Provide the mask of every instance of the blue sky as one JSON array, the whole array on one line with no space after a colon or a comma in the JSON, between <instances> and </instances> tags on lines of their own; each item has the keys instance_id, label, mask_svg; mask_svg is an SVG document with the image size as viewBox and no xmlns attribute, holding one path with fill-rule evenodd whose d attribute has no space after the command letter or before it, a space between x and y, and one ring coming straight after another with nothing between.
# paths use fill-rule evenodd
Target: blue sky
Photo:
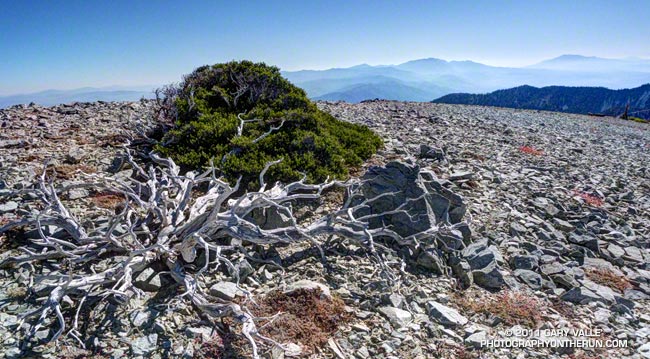
<instances>
[{"instance_id":1,"label":"blue sky","mask_svg":"<svg viewBox=\"0 0 650 359\"><path fill-rule=\"evenodd\" d=\"M304 1L217 1L27 1L0 0L0 95L56 88L63 89L91 86L162 84L177 81L197 66L237 59L249 59L275 65L287 70L345 67L362 63L377 64L393 64L419 58L434 57L450 60L468 59L493 65L512 66L526 65L567 53L606 57L650 57L650 20L650 1L549 0L433 1Z\"/></svg>"}]
</instances>

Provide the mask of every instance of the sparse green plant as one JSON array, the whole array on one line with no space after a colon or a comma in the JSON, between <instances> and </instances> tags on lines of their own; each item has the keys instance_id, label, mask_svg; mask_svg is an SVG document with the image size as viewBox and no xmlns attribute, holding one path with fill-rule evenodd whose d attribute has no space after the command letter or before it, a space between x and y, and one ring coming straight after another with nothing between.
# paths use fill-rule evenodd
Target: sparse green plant
<instances>
[{"instance_id":1,"label":"sparse green plant","mask_svg":"<svg viewBox=\"0 0 650 359\"><path fill-rule=\"evenodd\" d=\"M629 120L636 122L647 124L649 121L641 118L635 117L629 117Z\"/></svg>"},{"instance_id":2,"label":"sparse green plant","mask_svg":"<svg viewBox=\"0 0 650 359\"><path fill-rule=\"evenodd\" d=\"M297 180L306 174L308 181L319 182L329 178L345 179L350 167L359 165L373 154L382 144L381 139L366 127L341 121L320 110L307 97L305 92L282 77L278 68L248 61L233 62L200 67L186 77L179 86L165 88L159 102L163 109L163 118L174 119L174 127L164 135L163 141L155 149L189 169L207 165L213 159L226 178L234 182L239 176L243 176L243 183L251 188L257 185L257 177L268 161L283 160L270 168L266 175L268 182Z\"/></svg>"}]
</instances>

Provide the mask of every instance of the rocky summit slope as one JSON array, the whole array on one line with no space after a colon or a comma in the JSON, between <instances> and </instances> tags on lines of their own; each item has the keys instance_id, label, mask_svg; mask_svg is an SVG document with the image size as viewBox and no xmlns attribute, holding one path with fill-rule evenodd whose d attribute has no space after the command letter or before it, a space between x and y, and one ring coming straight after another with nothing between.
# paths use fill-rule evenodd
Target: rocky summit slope
<instances>
[{"instance_id":1,"label":"rocky summit slope","mask_svg":"<svg viewBox=\"0 0 650 359\"><path fill-rule=\"evenodd\" d=\"M324 247L327 266L311 246L272 248L276 256L262 264L242 258L236 264L242 281L239 289L217 274L206 275L211 294L226 299L241 297L240 287L260 297L276 288L313 288L319 282L324 292L341 299L346 306L336 332L309 349L306 334L292 327L285 333L272 333L285 347L269 349L263 355L275 358L298 356L353 358L595 358L650 358L650 182L650 126L614 119L556 113L455 105L377 101L356 104L320 102L318 106L339 118L369 126L385 138L386 147L359 170L361 199L351 198L350 203L388 192L392 195L368 208L369 213L391 211L406 202L408 215L396 213L367 221L370 229L386 226L405 236L440 225L441 231L430 238L417 237L417 247L407 246L382 260L387 264L405 262L393 278L379 277L377 263L362 248L349 242L334 240ZM27 347L22 341L32 319L22 317L42 304L33 300L42 284L33 282L35 270L41 281L64 266L32 267L27 264L0 267L0 357L41 357L215 357L242 343L212 329L214 325L181 299L169 304L164 299L182 293L164 272L147 269L133 275L134 284L143 291L127 302L93 299L94 310L83 313L55 343L46 344L57 329L56 324L39 327ZM29 193L16 197L15 191L30 188L39 177L45 160L49 160L49 173L60 186L72 185L86 174L100 174L128 182L135 170L123 164L121 143L138 128L150 128L154 102L145 101L130 103L93 103L51 107L23 106L0 110L0 226L42 210ZM76 217L95 221L112 214L119 199L91 188L73 188L61 199ZM0 235L0 262L22 254L22 238L39 237L37 233L11 231ZM333 192L318 206L299 209L305 218L334 211L342 202ZM575 348L588 338L608 348ZM484 341L496 339L521 339L493 348ZM376 244L399 249L399 244L386 240ZM98 272L111 263L109 258L95 267Z\"/></svg>"}]
</instances>

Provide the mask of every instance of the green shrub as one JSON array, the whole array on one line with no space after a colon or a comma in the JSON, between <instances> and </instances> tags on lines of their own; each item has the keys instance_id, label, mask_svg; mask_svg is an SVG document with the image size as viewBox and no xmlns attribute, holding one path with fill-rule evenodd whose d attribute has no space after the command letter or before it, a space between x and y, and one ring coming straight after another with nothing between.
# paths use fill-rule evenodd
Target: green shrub
<instances>
[{"instance_id":1,"label":"green shrub","mask_svg":"<svg viewBox=\"0 0 650 359\"><path fill-rule=\"evenodd\" d=\"M186 76L180 86L167 89L165 103L172 104L173 110L163 112L174 117L175 126L163 136L163 140L156 150L172 158L185 168L197 168L207 165L212 158L225 177L232 181L242 175L244 184L250 188L256 188L259 174L267 162L283 158L282 162L270 168L265 178L268 182L297 180L305 174L309 182L320 182L328 178L346 179L349 167L358 166L382 145L381 139L366 127L341 121L320 110L307 97L305 92L282 77L278 68L248 61L240 61L199 67L192 73ZM238 135L240 119L251 121L244 124L242 134ZM259 138L272 127L280 127L267 136Z\"/></svg>"}]
</instances>

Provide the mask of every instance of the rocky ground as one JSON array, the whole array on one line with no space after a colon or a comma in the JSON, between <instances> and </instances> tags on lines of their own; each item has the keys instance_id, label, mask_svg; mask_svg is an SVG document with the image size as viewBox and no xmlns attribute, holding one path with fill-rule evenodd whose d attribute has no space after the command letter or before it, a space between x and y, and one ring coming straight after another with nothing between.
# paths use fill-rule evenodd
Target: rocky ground
<instances>
[{"instance_id":1,"label":"rocky ground","mask_svg":"<svg viewBox=\"0 0 650 359\"><path fill-rule=\"evenodd\" d=\"M406 264L391 281L377 274L377 263L362 248L334 239L326 248L327 266L308 245L273 248L275 259L265 265L240 258L237 262L242 288L260 297L275 289L308 288L318 283L346 305L335 332L311 348L290 332L278 334L286 349L270 348L263 355L275 358L297 356L352 358L622 358L650 358L650 174L646 167L650 158L650 126L610 118L468 106L376 101L353 105L344 103L319 103L319 107L344 120L367 125L384 137L387 146L356 173L367 182L364 193L389 189L414 200L413 212L423 219L411 223L396 216L384 220L406 235L419 226L430 227L443 222L450 224L433 239L421 238L419 248L395 252L395 258L385 257L385 263L398 263L401 256ZM135 283L144 293L126 303L102 300L80 318L78 339L66 333L55 343L46 343L56 329L56 324L39 328L27 349L20 344L31 320L22 321L20 316L42 305L34 300L39 285L29 273L38 272L42 279L55 269L25 265L0 269L0 357L210 357L235 352L223 348L242 344L213 329L215 325L196 313L189 303L168 304L167 298L181 292L164 273L149 268L135 275ZM98 103L42 108L34 105L0 110L0 225L42 210L29 196L8 195L33 185L48 158L49 172L61 187L76 182L86 173L102 173L127 181L134 171L123 166L119 155L125 134L134 134L137 127L151 128L150 114L156 109L151 101L131 103ZM78 188L61 198L76 216L96 220L112 214L116 199L104 193ZM212 294L228 300L242 296L238 288L228 284L227 274L213 273L206 280ZM0 239L0 261L20 254L21 239L39 234L6 232ZM328 213L341 203L333 192L321 206L306 208L307 217ZM520 347L488 347L484 341L494 339L519 339ZM604 348L572 348L587 339L603 344ZM580 330L584 332L560 333L555 330ZM427 205L415 200L424 195Z\"/></svg>"}]
</instances>

